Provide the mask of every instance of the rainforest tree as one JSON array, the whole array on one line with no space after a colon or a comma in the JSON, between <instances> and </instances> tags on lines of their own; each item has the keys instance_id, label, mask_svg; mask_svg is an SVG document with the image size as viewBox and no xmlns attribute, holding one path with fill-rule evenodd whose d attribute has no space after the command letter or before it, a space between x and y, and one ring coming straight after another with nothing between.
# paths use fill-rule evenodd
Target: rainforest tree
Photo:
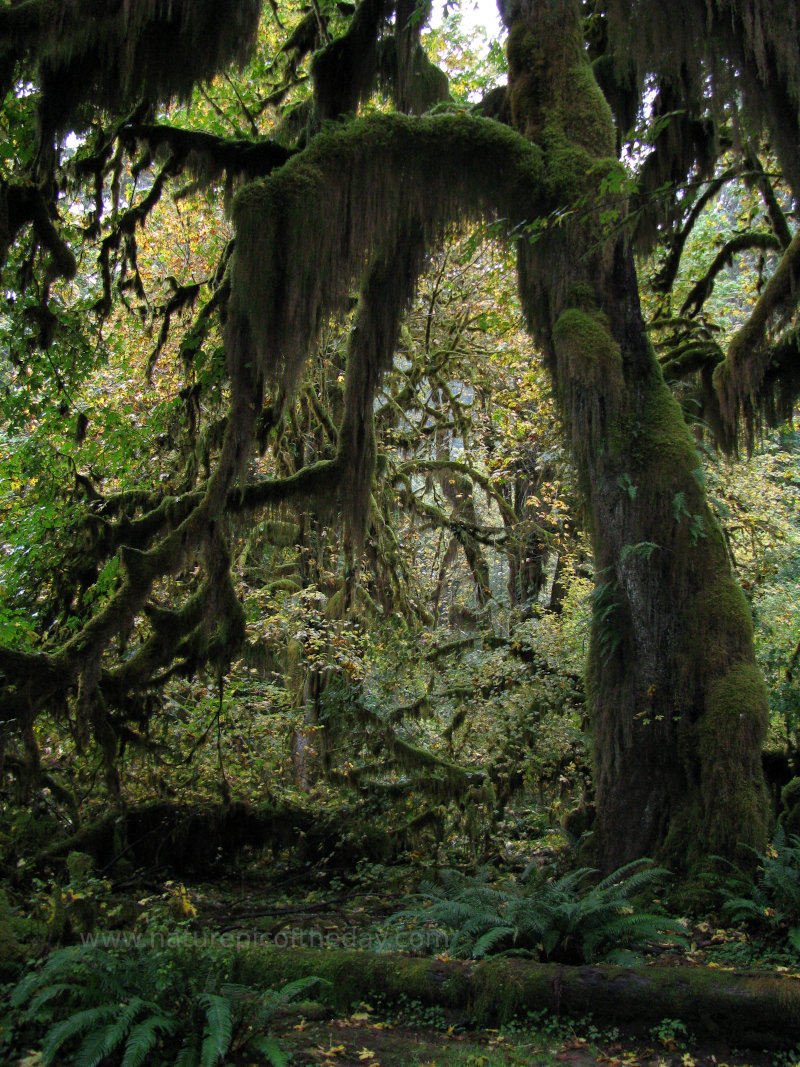
<instances>
[{"instance_id":1,"label":"rainforest tree","mask_svg":"<svg viewBox=\"0 0 800 1067\"><path fill-rule=\"evenodd\" d=\"M253 0L138 0L136 4L15 0L0 9L0 68L9 141L0 184L0 243L14 391L43 352L63 410L79 436L87 427L70 407L69 383L102 353L87 322L113 324L122 303L143 292L136 236L173 178L232 193L235 236L204 283L173 283L153 360L158 360L178 314L200 304L178 347L188 380L180 395L192 428L204 388L225 399L226 411L196 435L184 468L164 481L119 492L103 490L102 475L75 470L70 551L60 555L36 649L12 642L0 650L1 712L22 776L39 773L36 719L45 711L63 716L78 737L93 737L105 754L109 788L118 789L115 754L156 712L154 694L173 676L209 663L221 678L242 647L245 619L231 579L231 530L264 510L303 506L320 529L341 513L345 524L340 611L351 611L359 598L360 562L381 540L381 516L372 493L376 468L375 393L396 355L402 323L429 259L457 225L486 219L516 253L520 300L532 339L543 354L559 401L588 516L597 579L587 685L595 761L598 857L605 869L648 853L688 867L710 852L733 857L741 844L763 847L768 823L759 752L766 733L766 691L754 661L749 607L732 576L724 540L705 499L701 467L686 420L666 383L641 315L634 251L670 241L663 290L699 210L722 180L729 152L770 204L771 233L739 242L780 257L751 312L725 351L697 341L690 307L670 321L660 359L675 377L696 378L723 445L794 405L797 337L791 330L798 248L786 207L799 192L800 58L795 8L770 0L683 0L666 13L655 3L501 0L507 33L508 80L469 110L448 103L447 79L426 55L419 36L429 9L405 0L362 0L299 11ZM292 466L263 475L258 457L285 435L300 378L327 322L352 310L342 388L322 421L333 455L305 451ZM263 15L269 36L239 97L242 125L230 127L206 80L246 61ZM206 129L169 120L164 105L196 88L208 103ZM782 194L760 162L771 152L789 190ZM629 142L641 157L634 180L619 159ZM82 280L83 306L63 296L72 279Z\"/></svg>"}]
</instances>

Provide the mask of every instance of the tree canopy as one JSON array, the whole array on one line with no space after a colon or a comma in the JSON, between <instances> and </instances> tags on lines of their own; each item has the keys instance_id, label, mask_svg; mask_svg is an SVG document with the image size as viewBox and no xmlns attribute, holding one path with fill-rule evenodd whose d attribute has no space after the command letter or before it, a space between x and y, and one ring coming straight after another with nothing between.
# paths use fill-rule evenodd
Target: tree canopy
<instances>
[{"instance_id":1,"label":"tree canopy","mask_svg":"<svg viewBox=\"0 0 800 1067\"><path fill-rule=\"evenodd\" d=\"M6 465L24 470L25 498L5 505L9 519L39 513L38 528L5 582L20 581L4 615L0 706L7 765L25 790L45 775L37 729L42 716L61 721L79 745L97 745L111 795L120 798L120 756L128 745L147 746L176 679L209 670L221 693L230 664L255 652L235 573L260 558L269 592L301 598L305 640L287 640L281 665L313 732L337 647L347 659L353 620L393 616L435 621L414 591L401 538L419 521L444 537L434 613L453 558L463 557L480 611L493 598L488 545L504 557L511 606L529 610L541 591L558 526L542 503L549 461L537 435L552 434L569 445L596 577L585 687L597 802L594 848L604 869L653 853L679 866L765 844L769 818L760 756L767 729L767 691L755 660L750 608L730 569L730 548L710 507L696 443L703 439L730 453L791 416L799 393L796 199L800 196L800 50L796 8L771 0L682 0L678 5L570 0L502 0L508 74L459 98L445 73L455 49L424 36L429 6L384 0L298 6L242 0L11 1L0 8L0 66L6 146L0 161L0 258L4 287ZM438 319L455 273L444 249L459 233L475 266L507 289L511 254L525 327L548 375L558 416L540 386L515 399L469 361L469 334L484 333L497 307ZM345 730L372 729L399 765L434 770L444 794L476 790L484 779L403 741L387 718L355 699ZM144 321L157 336L145 359L151 393L123 413L99 399L123 391ZM752 302L721 325L712 298L731 262L751 278ZM717 253L686 283L694 237L713 211L724 217ZM421 287L426 291L427 323L408 318ZM294 755L304 775L311 745L297 734ZM315 659L308 633L316 624L326 653ZM639 280L647 275L647 323L642 315ZM148 236L159 225L173 228L160 245Z\"/></svg>"}]
</instances>

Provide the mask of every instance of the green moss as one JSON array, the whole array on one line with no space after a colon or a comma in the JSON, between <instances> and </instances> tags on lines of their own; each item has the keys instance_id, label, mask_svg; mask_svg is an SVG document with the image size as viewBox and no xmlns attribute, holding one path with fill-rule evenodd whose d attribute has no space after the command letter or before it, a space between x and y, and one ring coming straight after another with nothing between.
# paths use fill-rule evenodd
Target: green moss
<instances>
[{"instance_id":1,"label":"green moss","mask_svg":"<svg viewBox=\"0 0 800 1067\"><path fill-rule=\"evenodd\" d=\"M766 688L760 671L754 663L743 662L736 665L723 676L708 686L704 714L698 726L697 736L701 775L701 797L704 810L702 833L698 834L693 850L696 861L709 853L732 856L748 848L763 850L767 842L768 829L766 789L762 775L760 755L766 734L768 714Z\"/></svg>"},{"instance_id":2,"label":"green moss","mask_svg":"<svg viewBox=\"0 0 800 1067\"><path fill-rule=\"evenodd\" d=\"M567 296L567 302L570 307L575 307L585 312L590 313L596 312L598 308L597 295L593 286L587 282L579 281L572 285L568 291Z\"/></svg>"},{"instance_id":3,"label":"green moss","mask_svg":"<svg viewBox=\"0 0 800 1067\"><path fill-rule=\"evenodd\" d=\"M569 69L566 79L566 90L561 119L564 131L569 140L583 148L591 156L597 158L616 158L616 141L612 114L607 102L595 79L591 66L582 56L581 61Z\"/></svg>"},{"instance_id":4,"label":"green moss","mask_svg":"<svg viewBox=\"0 0 800 1067\"><path fill-rule=\"evenodd\" d=\"M701 467L700 460L678 404L664 381L657 363L653 358L649 379L644 385L646 396L641 422L627 428L633 440L632 455L636 469L646 470L648 485L654 489L666 489L674 485L685 491L687 483L690 487L695 479L689 481L690 475Z\"/></svg>"},{"instance_id":5,"label":"green moss","mask_svg":"<svg viewBox=\"0 0 800 1067\"><path fill-rule=\"evenodd\" d=\"M755 752L760 760L762 736L766 723L767 693L763 677L758 667L753 663L740 663L735 666L723 677L710 684L706 695L706 709L700 732L701 745L718 750L722 744L729 749L738 744L743 745L746 752Z\"/></svg>"},{"instance_id":6,"label":"green moss","mask_svg":"<svg viewBox=\"0 0 800 1067\"><path fill-rule=\"evenodd\" d=\"M544 169L541 151L500 123L464 114L410 118L399 115L375 115L319 135L307 149L266 180L251 184L237 196L234 206L237 241L231 269L232 297L226 342L233 375L252 360L253 349L266 376L293 388L321 322L330 314L346 308L352 288L377 250L403 245L411 229L419 229L428 245L438 239L446 226L457 220L498 214L517 226L548 211L543 199Z\"/></svg>"},{"instance_id":7,"label":"green moss","mask_svg":"<svg viewBox=\"0 0 800 1067\"><path fill-rule=\"evenodd\" d=\"M752 648L753 631L750 607L741 589L730 575L723 573L706 587L700 589L688 603L684 613L687 644L691 656L696 647L704 647L703 668L709 677L727 670L731 663L746 656ZM712 633L717 635L717 640L709 644L707 636Z\"/></svg>"},{"instance_id":8,"label":"green moss","mask_svg":"<svg viewBox=\"0 0 800 1067\"><path fill-rule=\"evenodd\" d=\"M345 610L346 596L344 589L340 589L329 598L325 610L325 618L328 620L335 620L343 618Z\"/></svg>"},{"instance_id":9,"label":"green moss","mask_svg":"<svg viewBox=\"0 0 800 1067\"><path fill-rule=\"evenodd\" d=\"M267 591L268 595L273 596L280 593L293 594L300 592L302 588L300 581L290 578L281 578L269 583L267 587Z\"/></svg>"},{"instance_id":10,"label":"green moss","mask_svg":"<svg viewBox=\"0 0 800 1067\"><path fill-rule=\"evenodd\" d=\"M278 520L267 520L260 526L264 541L275 547L288 547L296 545L299 537L299 527L297 523Z\"/></svg>"},{"instance_id":11,"label":"green moss","mask_svg":"<svg viewBox=\"0 0 800 1067\"><path fill-rule=\"evenodd\" d=\"M621 356L619 346L611 335L605 317L600 313L590 314L577 308L571 308L561 314L553 329L553 338L560 367L569 377L586 385L597 385L602 380L615 379L622 385Z\"/></svg>"},{"instance_id":12,"label":"green moss","mask_svg":"<svg viewBox=\"0 0 800 1067\"><path fill-rule=\"evenodd\" d=\"M510 76L510 102L513 122L527 137L553 151L558 147L571 147L570 163L565 167L563 158L558 165L562 178L572 176L577 165L582 173L591 159L616 156L616 139L611 111L597 83L583 47L583 37L578 6L570 0L563 3L549 5L549 9L534 21L517 21L510 31L507 47ZM584 154L584 165L577 150Z\"/></svg>"}]
</instances>

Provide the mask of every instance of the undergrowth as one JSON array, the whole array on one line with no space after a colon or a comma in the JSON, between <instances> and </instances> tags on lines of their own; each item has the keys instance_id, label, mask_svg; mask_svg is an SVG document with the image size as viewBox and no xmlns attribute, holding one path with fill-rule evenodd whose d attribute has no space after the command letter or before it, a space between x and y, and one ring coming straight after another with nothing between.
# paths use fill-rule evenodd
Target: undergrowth
<instances>
[{"instance_id":1,"label":"undergrowth","mask_svg":"<svg viewBox=\"0 0 800 1067\"><path fill-rule=\"evenodd\" d=\"M41 1045L41 1065L70 1063L77 1067L97 1067L112 1063L127 1067L161 1064L177 1067L215 1067L237 1053L257 1054L274 1067L283 1067L287 1062L278 1042L266 1031L274 1011L319 984L316 978L299 979L276 990L260 991L229 981L224 962L213 953L159 948L127 948L119 953L89 944L59 949L52 953L40 968L25 975L12 992L11 1005L18 1014L16 1024L24 1041L45 1032Z\"/></svg>"},{"instance_id":2,"label":"undergrowth","mask_svg":"<svg viewBox=\"0 0 800 1067\"><path fill-rule=\"evenodd\" d=\"M636 951L651 942L684 941L684 925L666 916L636 909L631 898L665 878L667 871L649 866L649 861L636 861L595 882L597 872L583 867L556 879L531 879L530 867L520 878L501 883L489 881L486 873L471 878L452 870L441 870L438 882L425 882L413 904L393 917L396 925L426 924L450 935L449 950L453 955L477 958L492 954L524 953L543 960L570 963L596 962L631 963L637 958Z\"/></svg>"},{"instance_id":3,"label":"undergrowth","mask_svg":"<svg viewBox=\"0 0 800 1067\"><path fill-rule=\"evenodd\" d=\"M780 825L775 834L772 844L764 854L757 854L759 861L755 879L740 870L735 871L722 891L724 899L723 911L732 921L742 923L755 932L775 940L785 940L795 953L800 953L800 835L787 835Z\"/></svg>"}]
</instances>

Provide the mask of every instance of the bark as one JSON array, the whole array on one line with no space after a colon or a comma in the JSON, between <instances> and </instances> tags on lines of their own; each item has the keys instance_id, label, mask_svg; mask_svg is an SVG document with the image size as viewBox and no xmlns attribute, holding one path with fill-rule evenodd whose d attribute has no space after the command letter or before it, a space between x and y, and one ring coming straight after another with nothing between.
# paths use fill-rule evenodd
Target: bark
<instances>
[{"instance_id":1,"label":"bark","mask_svg":"<svg viewBox=\"0 0 800 1067\"><path fill-rule=\"evenodd\" d=\"M599 965L574 967L499 958L473 963L331 948L321 951L302 947L313 943L314 930L294 930L287 934L287 952L276 946L253 946L236 952L234 981L265 986L313 975L329 981L336 1005L344 1009L361 1000L368 1001L378 989L388 1000L418 1001L462 1014L471 1026L499 1026L535 1010L578 1017L591 1013L594 1024L624 1025L645 1031L666 1018L682 1020L696 1037L722 1038L730 1046L759 1048L793 1048L800 1038L800 983L790 977L734 974L716 969L658 966L624 967ZM340 945L347 932L330 936L328 943ZM348 932L357 946L359 935L355 930Z\"/></svg>"}]
</instances>

